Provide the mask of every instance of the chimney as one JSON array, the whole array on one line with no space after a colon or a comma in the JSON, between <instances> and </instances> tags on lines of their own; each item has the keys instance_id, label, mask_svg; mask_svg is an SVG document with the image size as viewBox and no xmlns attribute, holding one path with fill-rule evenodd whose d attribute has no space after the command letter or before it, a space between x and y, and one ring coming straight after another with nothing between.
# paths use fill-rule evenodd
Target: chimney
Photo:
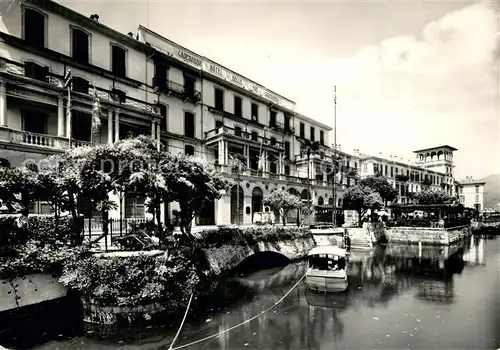
<instances>
[{"instance_id":1,"label":"chimney","mask_svg":"<svg viewBox=\"0 0 500 350\"><path fill-rule=\"evenodd\" d=\"M99 16L96 14L92 14L90 17L91 19L96 21L97 23L99 19Z\"/></svg>"}]
</instances>

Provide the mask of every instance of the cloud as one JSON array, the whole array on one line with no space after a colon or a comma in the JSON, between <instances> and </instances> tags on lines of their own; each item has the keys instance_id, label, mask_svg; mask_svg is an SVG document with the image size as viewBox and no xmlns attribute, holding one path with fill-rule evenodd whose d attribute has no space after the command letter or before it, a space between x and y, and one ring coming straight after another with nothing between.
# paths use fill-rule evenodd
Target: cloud
<instances>
[{"instance_id":1,"label":"cloud","mask_svg":"<svg viewBox=\"0 0 500 350\"><path fill-rule=\"evenodd\" d=\"M456 159L459 164L459 172L468 172L472 175L478 172L494 172L492 162L498 164L499 138L498 89L500 45L500 37L497 33L495 10L492 3L478 3L446 15L440 19L426 25L418 36L405 36L390 38L373 46L364 47L355 56L327 61L292 63L274 67L274 81L282 83L283 92L294 96L299 110L307 115L333 125L332 86L337 84L338 98L338 141L349 149L358 148L370 153L405 154L407 159L411 150L442 144L449 144L459 148Z\"/></svg>"}]
</instances>

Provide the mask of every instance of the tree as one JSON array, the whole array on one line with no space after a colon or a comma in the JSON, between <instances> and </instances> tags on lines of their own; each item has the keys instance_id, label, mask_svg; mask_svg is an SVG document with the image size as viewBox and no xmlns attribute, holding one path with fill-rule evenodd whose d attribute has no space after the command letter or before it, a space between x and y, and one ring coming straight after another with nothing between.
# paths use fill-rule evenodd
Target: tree
<instances>
[{"instance_id":1,"label":"tree","mask_svg":"<svg viewBox=\"0 0 500 350\"><path fill-rule=\"evenodd\" d=\"M398 195L398 191L389 183L385 177L381 176L370 176L361 180L359 184L362 187L367 187L379 194L383 201L387 202L391 202L395 200Z\"/></svg>"},{"instance_id":2,"label":"tree","mask_svg":"<svg viewBox=\"0 0 500 350\"><path fill-rule=\"evenodd\" d=\"M441 204L453 203L457 199L446 192L440 189L427 189L414 194L414 198L418 204L422 205Z\"/></svg>"},{"instance_id":3,"label":"tree","mask_svg":"<svg viewBox=\"0 0 500 350\"><path fill-rule=\"evenodd\" d=\"M369 209L373 212L374 210L379 209L383 207L383 200L380 194L369 187L363 186L359 185L353 186L348 188L344 194L342 204L343 202L343 210L354 210L358 213L359 219L359 224L361 224L362 217L364 216Z\"/></svg>"},{"instance_id":4,"label":"tree","mask_svg":"<svg viewBox=\"0 0 500 350\"><path fill-rule=\"evenodd\" d=\"M163 166L164 176L166 176L167 185L171 194L171 200L179 203L180 210L179 215L181 232L191 238L191 230L192 222L194 218L208 202L218 200L221 196L220 191L227 189L229 184L219 172L217 172L213 164L199 160L180 154L171 155L170 161Z\"/></svg>"},{"instance_id":5,"label":"tree","mask_svg":"<svg viewBox=\"0 0 500 350\"><path fill-rule=\"evenodd\" d=\"M28 165L15 168L0 168L0 200L5 203L12 206L20 206L27 208L37 201L37 194L39 190L39 185L36 168L33 164Z\"/></svg>"},{"instance_id":6,"label":"tree","mask_svg":"<svg viewBox=\"0 0 500 350\"><path fill-rule=\"evenodd\" d=\"M301 208L302 202L298 196L291 194L285 190L276 190L271 193L266 197L264 199L264 204L269 206L273 211L279 211L282 218L283 225L286 226L286 216L289 210Z\"/></svg>"}]
</instances>

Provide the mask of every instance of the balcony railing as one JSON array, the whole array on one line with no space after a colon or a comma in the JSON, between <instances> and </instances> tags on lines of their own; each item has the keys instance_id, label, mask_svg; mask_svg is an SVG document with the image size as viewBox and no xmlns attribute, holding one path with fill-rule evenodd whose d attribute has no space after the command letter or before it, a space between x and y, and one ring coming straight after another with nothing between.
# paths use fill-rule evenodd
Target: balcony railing
<instances>
[{"instance_id":1,"label":"balcony railing","mask_svg":"<svg viewBox=\"0 0 500 350\"><path fill-rule=\"evenodd\" d=\"M236 129L226 126L222 126L205 132L205 139L209 139L215 137L219 135L229 135L237 137L243 139L241 140L246 140L254 142L257 144L261 143L268 146L273 147L280 149L284 149L284 143L273 139L266 138L261 136L257 136L255 140L254 136L253 138L251 133L242 130Z\"/></svg>"},{"instance_id":2,"label":"balcony railing","mask_svg":"<svg viewBox=\"0 0 500 350\"><path fill-rule=\"evenodd\" d=\"M183 99L193 101L191 102L198 103L201 99L201 92L191 88L188 88L184 85L168 80L160 80L155 76L153 79L153 86L167 94L176 96Z\"/></svg>"},{"instance_id":3,"label":"balcony railing","mask_svg":"<svg viewBox=\"0 0 500 350\"><path fill-rule=\"evenodd\" d=\"M24 64L10 60L4 57L0 57L0 74L7 74L24 77L25 79L30 80L34 83L47 83L62 89L64 85L64 76L49 72L47 68L47 76L32 77L26 76L26 66ZM115 99L113 91L95 86L91 86L88 94L81 93L77 92L78 96L87 95L90 100L92 91L94 87L98 98L100 99L101 103L104 101L115 104L119 103L124 106L136 109L143 113L150 114L159 114L159 112L155 106L148 103L132 97L126 96L125 100L120 102Z\"/></svg>"},{"instance_id":4,"label":"balcony railing","mask_svg":"<svg viewBox=\"0 0 500 350\"><path fill-rule=\"evenodd\" d=\"M18 130L8 130L8 139L4 140L12 143L30 146L47 148L57 150L65 150L69 148L69 142L68 138L52 135L34 133L26 131ZM96 143L94 143L73 139L71 144L72 148L92 145Z\"/></svg>"}]
</instances>

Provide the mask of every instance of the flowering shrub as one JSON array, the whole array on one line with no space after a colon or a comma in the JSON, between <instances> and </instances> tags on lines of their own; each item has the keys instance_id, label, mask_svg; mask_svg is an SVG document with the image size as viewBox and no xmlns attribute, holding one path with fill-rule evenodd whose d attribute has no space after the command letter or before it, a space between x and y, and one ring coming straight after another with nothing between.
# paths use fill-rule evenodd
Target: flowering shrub
<instances>
[{"instance_id":1,"label":"flowering shrub","mask_svg":"<svg viewBox=\"0 0 500 350\"><path fill-rule=\"evenodd\" d=\"M69 217L62 217L58 219L57 226L53 216L39 216L33 215L29 217L29 226L26 230L19 228L16 222L18 215L1 215L0 220L0 278L9 278L21 276L32 273L59 273L66 262L77 259L86 252L87 248L81 245L81 241L75 232L73 220Z\"/></svg>"},{"instance_id":2,"label":"flowering shrub","mask_svg":"<svg viewBox=\"0 0 500 350\"><path fill-rule=\"evenodd\" d=\"M91 256L81 260L71 262L66 265L60 281L65 285L79 292L86 299L103 306L130 306L145 305L157 302L165 303L169 311L174 311L180 306L185 304L189 298L192 291L196 294L205 294L214 288L214 280L204 253L200 250L190 250L180 250L168 258L163 255L155 256L143 254L125 257L101 257Z\"/></svg>"}]
</instances>

